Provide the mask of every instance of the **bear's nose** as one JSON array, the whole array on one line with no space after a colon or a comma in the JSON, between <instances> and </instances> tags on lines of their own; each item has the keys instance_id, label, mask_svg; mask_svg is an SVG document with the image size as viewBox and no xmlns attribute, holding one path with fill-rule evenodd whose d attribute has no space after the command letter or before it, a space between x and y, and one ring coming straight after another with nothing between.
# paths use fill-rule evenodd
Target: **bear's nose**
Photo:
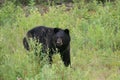
<instances>
[{"instance_id":1,"label":"bear's nose","mask_svg":"<svg viewBox=\"0 0 120 80\"><path fill-rule=\"evenodd\" d=\"M63 44L61 39L58 39L56 43L58 45L56 46L61 46Z\"/></svg>"}]
</instances>

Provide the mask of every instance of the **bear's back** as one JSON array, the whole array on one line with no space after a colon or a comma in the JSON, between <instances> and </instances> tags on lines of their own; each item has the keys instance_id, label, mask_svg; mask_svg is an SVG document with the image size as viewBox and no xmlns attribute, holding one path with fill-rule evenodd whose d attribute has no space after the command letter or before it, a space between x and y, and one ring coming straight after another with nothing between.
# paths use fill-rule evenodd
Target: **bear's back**
<instances>
[{"instance_id":1,"label":"bear's back","mask_svg":"<svg viewBox=\"0 0 120 80\"><path fill-rule=\"evenodd\" d=\"M36 38L45 37L49 35L49 36L53 34L53 28L49 28L44 26L40 26L36 27L32 29L27 32L27 36L30 37L34 38L35 37Z\"/></svg>"}]
</instances>

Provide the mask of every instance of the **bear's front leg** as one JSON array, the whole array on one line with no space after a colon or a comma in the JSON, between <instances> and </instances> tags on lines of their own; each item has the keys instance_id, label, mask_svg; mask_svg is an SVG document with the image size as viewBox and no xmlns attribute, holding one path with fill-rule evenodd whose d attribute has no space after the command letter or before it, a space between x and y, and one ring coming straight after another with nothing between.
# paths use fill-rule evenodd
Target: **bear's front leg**
<instances>
[{"instance_id":1,"label":"bear's front leg","mask_svg":"<svg viewBox=\"0 0 120 80\"><path fill-rule=\"evenodd\" d=\"M63 61L65 66L68 67L70 64L71 66L70 55L70 51L68 50L64 50L66 51L60 52L60 53L62 61Z\"/></svg>"},{"instance_id":2,"label":"bear's front leg","mask_svg":"<svg viewBox=\"0 0 120 80\"><path fill-rule=\"evenodd\" d=\"M53 53L52 49L50 49L48 59L49 57L49 64L52 64L53 60L52 59Z\"/></svg>"},{"instance_id":3,"label":"bear's front leg","mask_svg":"<svg viewBox=\"0 0 120 80\"><path fill-rule=\"evenodd\" d=\"M52 54L49 54L48 58L49 56L49 64L52 64L53 60L52 59Z\"/></svg>"}]
</instances>

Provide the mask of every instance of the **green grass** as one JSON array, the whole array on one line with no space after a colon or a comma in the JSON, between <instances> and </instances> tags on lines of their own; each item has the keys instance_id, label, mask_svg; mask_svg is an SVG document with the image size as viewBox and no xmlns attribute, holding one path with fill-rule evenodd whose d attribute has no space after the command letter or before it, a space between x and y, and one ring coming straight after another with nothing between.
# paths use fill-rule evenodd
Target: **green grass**
<instances>
[{"instance_id":1,"label":"green grass","mask_svg":"<svg viewBox=\"0 0 120 80\"><path fill-rule=\"evenodd\" d=\"M38 8L30 6L30 8L28 5L28 9L24 10L20 7L19 6L15 7L14 8L15 4L9 3L9 5L3 5L0 10L0 80L20 80L18 79L27 80L120 80L120 46L120 10L119 4L120 6L120 1L119 1L115 3L117 4L110 3L106 3L104 7L100 4L96 4L96 2L92 3L85 4L83 3L74 3L74 7L69 11L64 10L67 8L63 5L62 7L56 7L54 6L48 7L48 11L47 13L42 15L38 12ZM71 58L72 68L68 67L68 68L64 67L64 66L60 58L59 54L53 56L53 65L51 66L47 64L42 65L38 63L38 58L34 55L32 51L31 52L27 52L24 48L22 42L22 40L28 30L38 25L42 25L50 27L68 28L70 30L71 40ZM42 11L42 7L41 9L40 11ZM28 15L26 18L26 14Z\"/></svg>"}]
</instances>

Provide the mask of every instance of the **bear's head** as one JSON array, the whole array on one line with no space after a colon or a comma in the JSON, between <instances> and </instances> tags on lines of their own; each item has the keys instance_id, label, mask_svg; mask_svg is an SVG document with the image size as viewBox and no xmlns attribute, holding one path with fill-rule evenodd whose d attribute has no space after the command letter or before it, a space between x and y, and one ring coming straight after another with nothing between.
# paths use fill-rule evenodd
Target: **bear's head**
<instances>
[{"instance_id":1,"label":"bear's head","mask_svg":"<svg viewBox=\"0 0 120 80\"><path fill-rule=\"evenodd\" d=\"M68 46L70 41L70 39L69 30L67 29L63 30L59 28L54 28L54 34L56 35L53 36L54 44L57 48L64 47Z\"/></svg>"}]
</instances>

